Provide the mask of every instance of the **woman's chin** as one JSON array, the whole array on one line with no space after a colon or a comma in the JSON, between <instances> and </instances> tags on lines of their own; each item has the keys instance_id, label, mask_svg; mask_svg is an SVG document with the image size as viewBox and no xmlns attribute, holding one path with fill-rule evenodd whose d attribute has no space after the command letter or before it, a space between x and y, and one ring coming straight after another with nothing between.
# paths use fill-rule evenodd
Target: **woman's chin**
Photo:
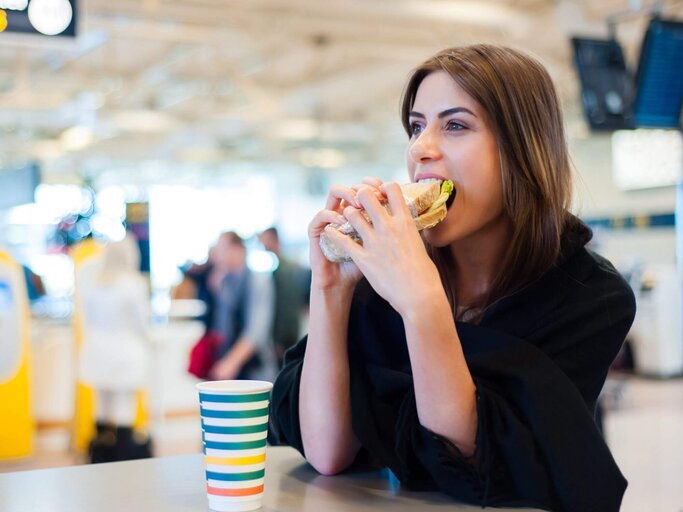
<instances>
[{"instance_id":1,"label":"woman's chin","mask_svg":"<svg viewBox=\"0 0 683 512\"><path fill-rule=\"evenodd\" d=\"M428 244L434 247L444 247L450 244L450 241L447 236L446 232L443 228L443 224L439 224L432 228L424 229L423 234L424 238Z\"/></svg>"}]
</instances>

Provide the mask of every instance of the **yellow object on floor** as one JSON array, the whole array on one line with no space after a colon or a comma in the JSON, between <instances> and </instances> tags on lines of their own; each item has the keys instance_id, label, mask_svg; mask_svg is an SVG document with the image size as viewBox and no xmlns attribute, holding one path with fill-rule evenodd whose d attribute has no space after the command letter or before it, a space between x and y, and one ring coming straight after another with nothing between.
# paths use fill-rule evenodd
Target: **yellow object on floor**
<instances>
[{"instance_id":1,"label":"yellow object on floor","mask_svg":"<svg viewBox=\"0 0 683 512\"><path fill-rule=\"evenodd\" d=\"M31 411L30 371L29 366L31 348L30 344L28 296L22 267L5 252L0 251L0 419L0 460L16 459L31 456L34 450L33 439L35 424Z\"/></svg>"}]
</instances>

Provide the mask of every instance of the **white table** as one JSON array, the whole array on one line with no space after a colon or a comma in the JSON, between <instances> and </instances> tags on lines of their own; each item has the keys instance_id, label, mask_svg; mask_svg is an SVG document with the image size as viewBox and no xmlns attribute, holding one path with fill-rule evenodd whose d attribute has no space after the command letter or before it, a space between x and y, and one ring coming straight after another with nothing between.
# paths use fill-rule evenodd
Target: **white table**
<instances>
[{"instance_id":1,"label":"white table","mask_svg":"<svg viewBox=\"0 0 683 512\"><path fill-rule=\"evenodd\" d=\"M201 454L114 463L0 474L0 511L5 512L193 512L208 510ZM481 511L480 507L462 505L440 493L419 493L406 491L386 477L386 472L368 472L325 477L315 472L294 449L281 447L269 447L267 453L265 489L263 512L376 512L383 510L395 512L430 511L468 512ZM517 512L531 512L531 509L513 509Z\"/></svg>"}]
</instances>

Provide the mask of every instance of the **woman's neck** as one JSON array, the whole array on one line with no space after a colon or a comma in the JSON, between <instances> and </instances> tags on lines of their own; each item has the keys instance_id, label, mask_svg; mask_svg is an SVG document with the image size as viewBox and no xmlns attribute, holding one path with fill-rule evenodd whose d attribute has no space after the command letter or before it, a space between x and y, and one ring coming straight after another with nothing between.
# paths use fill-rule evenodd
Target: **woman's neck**
<instances>
[{"instance_id":1,"label":"woman's neck","mask_svg":"<svg viewBox=\"0 0 683 512\"><path fill-rule=\"evenodd\" d=\"M501 217L470 237L454 242L450 247L454 265L455 290L459 306L469 306L474 304L489 292L492 284L498 273L508 247L512 231L510 219L506 216Z\"/></svg>"}]
</instances>

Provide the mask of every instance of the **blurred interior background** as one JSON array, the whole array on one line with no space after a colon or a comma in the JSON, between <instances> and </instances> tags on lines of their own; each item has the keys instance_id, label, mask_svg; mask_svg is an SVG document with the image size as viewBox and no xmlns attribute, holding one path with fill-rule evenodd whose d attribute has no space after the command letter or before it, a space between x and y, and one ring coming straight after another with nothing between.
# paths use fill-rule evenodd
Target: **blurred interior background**
<instances>
[{"instance_id":1,"label":"blurred interior background","mask_svg":"<svg viewBox=\"0 0 683 512\"><path fill-rule=\"evenodd\" d=\"M187 352L201 333L201 303L174 293L189 265L203 263L220 232L231 230L245 238L250 269L271 272L279 262L256 238L264 229L277 225L284 254L305 268L307 255L306 227L333 183L351 184L368 175L405 182L405 138L398 116L400 94L410 68L444 47L488 41L532 52L547 67L561 95L572 159L576 169L575 211L595 229L594 248L610 259L630 281L639 299L636 323L608 381L603 400L606 437L630 484L623 510L681 510L683 497L677 482L683 472L683 449L678 437L683 421L683 343L680 270L683 259L683 142L680 120L683 92L683 1L599 0L422 0L0 0L0 247L24 268L30 305L29 400L31 443L26 456L0 462L0 472L84 462L77 381L78 313L75 253L86 239L99 244L123 239L127 228L136 235L149 287L155 355L143 421L153 436L156 456L201 451L193 378L186 373ZM0 388L11 379L21 354L6 341L0 357ZM6 322L16 311L0 272L0 319Z\"/></svg>"}]
</instances>

